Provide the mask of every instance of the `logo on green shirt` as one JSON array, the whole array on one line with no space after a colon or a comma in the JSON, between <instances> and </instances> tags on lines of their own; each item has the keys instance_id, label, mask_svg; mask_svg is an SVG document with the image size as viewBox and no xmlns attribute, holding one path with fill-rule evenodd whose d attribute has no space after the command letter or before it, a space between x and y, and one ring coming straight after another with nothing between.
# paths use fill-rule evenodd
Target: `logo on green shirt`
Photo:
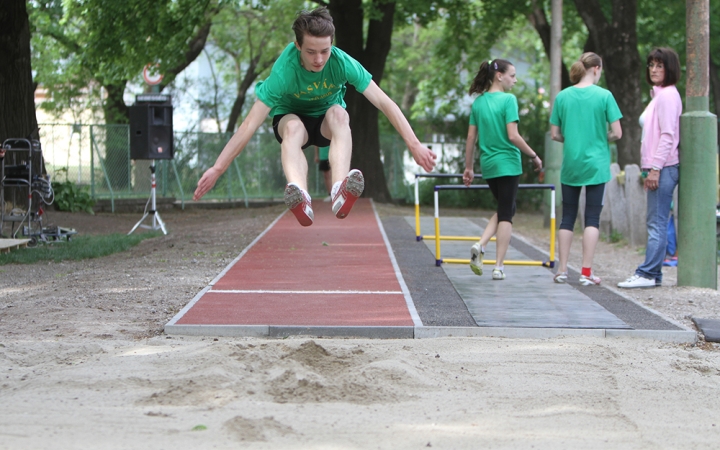
<instances>
[{"instance_id":1,"label":"logo on green shirt","mask_svg":"<svg viewBox=\"0 0 720 450\"><path fill-rule=\"evenodd\" d=\"M292 94L299 99L304 96L311 95L315 94L315 91L322 90L320 89L327 91L321 95L317 95L314 97L305 100L319 100L323 98L327 97L333 94L332 89L336 89L339 87L331 82L328 84L327 78L321 82L314 82L309 85L303 90Z\"/></svg>"}]
</instances>

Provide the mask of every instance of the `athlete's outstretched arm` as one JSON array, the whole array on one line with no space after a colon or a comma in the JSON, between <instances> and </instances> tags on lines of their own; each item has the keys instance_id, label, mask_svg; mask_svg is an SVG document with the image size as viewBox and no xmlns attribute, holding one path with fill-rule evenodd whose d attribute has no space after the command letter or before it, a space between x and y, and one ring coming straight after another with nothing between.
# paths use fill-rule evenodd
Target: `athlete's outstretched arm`
<instances>
[{"instance_id":1,"label":"athlete's outstretched arm","mask_svg":"<svg viewBox=\"0 0 720 450\"><path fill-rule=\"evenodd\" d=\"M384 113L391 123L401 136L411 152L417 164L429 172L434 168L437 155L428 148L421 144L404 115L396 103L385 94L377 85L373 80L365 90L363 94L371 103Z\"/></svg>"},{"instance_id":2,"label":"athlete's outstretched arm","mask_svg":"<svg viewBox=\"0 0 720 450\"><path fill-rule=\"evenodd\" d=\"M259 127L272 110L258 99L236 132L228 142L217 159L214 165L205 172L199 181L193 197L196 201L203 197L215 184L218 178L224 173L235 158L240 154Z\"/></svg>"}]
</instances>

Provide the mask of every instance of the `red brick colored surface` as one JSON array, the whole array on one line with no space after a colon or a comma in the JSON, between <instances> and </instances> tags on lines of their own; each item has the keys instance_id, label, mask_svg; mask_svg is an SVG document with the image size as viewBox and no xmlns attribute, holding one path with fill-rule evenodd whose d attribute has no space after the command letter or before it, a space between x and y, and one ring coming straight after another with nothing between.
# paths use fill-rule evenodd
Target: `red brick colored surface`
<instances>
[{"instance_id":1,"label":"red brick colored surface","mask_svg":"<svg viewBox=\"0 0 720 450\"><path fill-rule=\"evenodd\" d=\"M314 204L315 222L311 227L301 227L292 214L287 213L239 260L224 275L176 324L296 325L395 326L412 326L413 323L369 199L359 199L348 217L342 220L334 217L329 203L318 202ZM298 293L297 291L357 291L394 292L394 294L322 293ZM266 291L262 293L217 293L218 290ZM295 291L291 293L275 291Z\"/></svg>"}]
</instances>

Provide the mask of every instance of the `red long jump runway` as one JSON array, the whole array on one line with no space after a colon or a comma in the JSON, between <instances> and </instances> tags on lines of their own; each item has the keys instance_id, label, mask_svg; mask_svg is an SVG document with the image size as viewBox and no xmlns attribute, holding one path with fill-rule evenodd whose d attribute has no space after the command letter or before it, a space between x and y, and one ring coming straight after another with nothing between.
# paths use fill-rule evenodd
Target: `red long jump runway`
<instances>
[{"instance_id":1,"label":"red long jump runway","mask_svg":"<svg viewBox=\"0 0 720 450\"><path fill-rule=\"evenodd\" d=\"M391 337L413 337L414 327L422 325L370 199L359 199L346 219L338 220L332 213L330 203L314 203L315 222L311 227L302 227L288 210L278 218L214 280L165 326L165 331L170 334L241 336L285 336L289 335Z\"/></svg>"}]
</instances>

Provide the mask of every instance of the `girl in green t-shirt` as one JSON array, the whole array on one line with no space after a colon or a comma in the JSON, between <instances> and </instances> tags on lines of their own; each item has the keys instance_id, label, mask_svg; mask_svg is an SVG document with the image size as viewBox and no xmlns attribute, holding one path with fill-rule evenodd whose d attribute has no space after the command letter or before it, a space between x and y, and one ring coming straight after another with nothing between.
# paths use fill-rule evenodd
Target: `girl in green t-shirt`
<instances>
[{"instance_id":1,"label":"girl in green t-shirt","mask_svg":"<svg viewBox=\"0 0 720 450\"><path fill-rule=\"evenodd\" d=\"M580 193L584 186L586 191L585 226L583 233L583 247L582 270L579 281L583 285L597 285L602 280L592 273L592 262L599 235L600 214L602 210L605 185L611 179L610 168L610 151L608 143L621 138L622 132L619 120L622 115L612 94L607 90L596 85L602 74L602 59L593 52L583 54L571 67L570 78L574 86L565 89L556 96L550 121L552 139L563 143L563 161L561 170L562 218L558 234L559 254L559 267L553 281L560 283L567 282L567 267L574 226L578 212Z\"/></svg>"},{"instance_id":2,"label":"girl in green t-shirt","mask_svg":"<svg viewBox=\"0 0 720 450\"><path fill-rule=\"evenodd\" d=\"M470 95L480 94L473 103L470 116L470 122L466 144L466 166L463 177L464 185L469 186L474 178L474 151L477 143L480 150L480 160L483 176L498 204L497 211L491 218L480 240L471 247L470 268L478 275L482 275L483 258L485 247L492 237L496 235L496 263L492 275L492 280L501 280L505 279L504 268L504 260L510 241L519 177L522 173L521 152L531 157L536 171L542 170L542 162L535 151L529 146L518 132L518 106L516 96L505 92L512 88L516 82L516 68L508 61L501 58L490 61L483 61L469 91Z\"/></svg>"}]
</instances>

